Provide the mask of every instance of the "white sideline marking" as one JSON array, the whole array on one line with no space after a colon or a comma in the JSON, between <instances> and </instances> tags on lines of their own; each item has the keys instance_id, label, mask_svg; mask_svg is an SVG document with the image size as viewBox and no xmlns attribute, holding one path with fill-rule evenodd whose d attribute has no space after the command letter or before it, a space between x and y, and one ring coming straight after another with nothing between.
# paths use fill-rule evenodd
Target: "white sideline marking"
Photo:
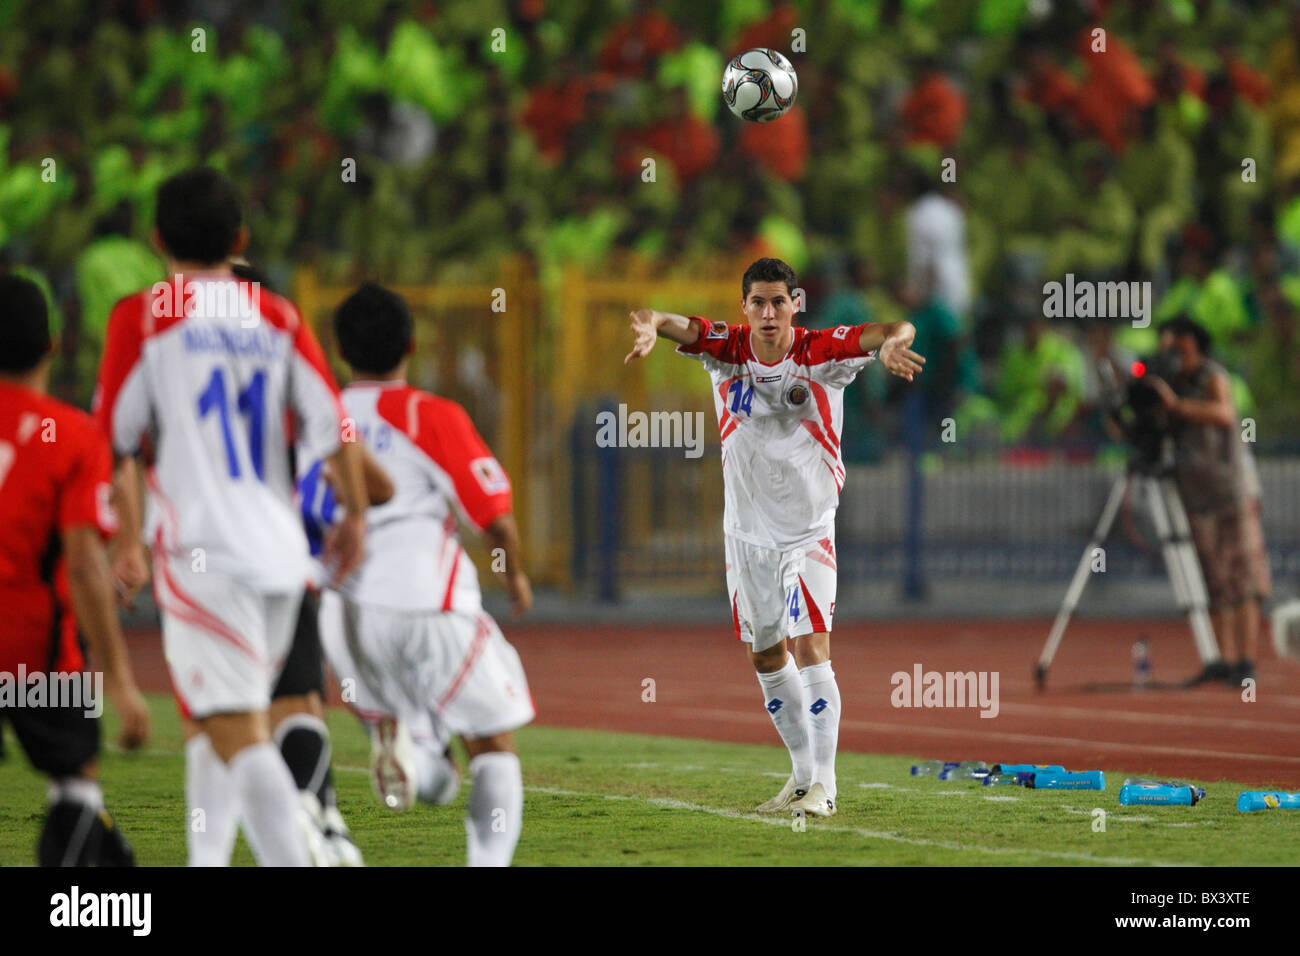
<instances>
[{"instance_id":1,"label":"white sideline marking","mask_svg":"<svg viewBox=\"0 0 1300 956\"><path fill-rule=\"evenodd\" d=\"M1044 850L1035 848L983 847L944 841L902 836L898 834L861 828L836 826L817 820L812 829L854 834L865 839L999 856L1030 857L1112 864L1122 866L1144 865L1161 866L1200 866L1192 863L1176 863L1136 858L1103 857L1081 852ZM547 787L526 786L524 790L553 796L584 797L643 803L667 809L704 813L729 819L742 820L788 829L790 825L787 820L709 806L670 798L589 792Z\"/></svg>"},{"instance_id":2,"label":"white sideline marking","mask_svg":"<svg viewBox=\"0 0 1300 956\"><path fill-rule=\"evenodd\" d=\"M1106 821L1141 822L1153 822L1155 818L1147 816L1140 816L1122 815L1115 812L1107 811ZM1093 812L1092 810L1063 806L1060 809L1067 813L1078 815L1091 816Z\"/></svg>"},{"instance_id":3,"label":"white sideline marking","mask_svg":"<svg viewBox=\"0 0 1300 956\"><path fill-rule=\"evenodd\" d=\"M986 795L982 798L990 802L1016 802L1022 799L1018 797L999 795Z\"/></svg>"}]
</instances>

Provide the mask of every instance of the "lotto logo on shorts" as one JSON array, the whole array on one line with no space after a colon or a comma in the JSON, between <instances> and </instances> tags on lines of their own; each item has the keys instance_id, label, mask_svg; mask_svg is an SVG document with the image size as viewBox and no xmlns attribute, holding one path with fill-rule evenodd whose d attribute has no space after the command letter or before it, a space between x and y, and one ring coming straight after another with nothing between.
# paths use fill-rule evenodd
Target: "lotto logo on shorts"
<instances>
[{"instance_id":1,"label":"lotto logo on shorts","mask_svg":"<svg viewBox=\"0 0 1300 956\"><path fill-rule=\"evenodd\" d=\"M810 711L813 715L817 715L827 708L828 703L824 698L820 698L810 706Z\"/></svg>"},{"instance_id":2,"label":"lotto logo on shorts","mask_svg":"<svg viewBox=\"0 0 1300 956\"><path fill-rule=\"evenodd\" d=\"M766 704L766 708L770 714L775 714L784 706L784 702L779 699L773 699Z\"/></svg>"}]
</instances>

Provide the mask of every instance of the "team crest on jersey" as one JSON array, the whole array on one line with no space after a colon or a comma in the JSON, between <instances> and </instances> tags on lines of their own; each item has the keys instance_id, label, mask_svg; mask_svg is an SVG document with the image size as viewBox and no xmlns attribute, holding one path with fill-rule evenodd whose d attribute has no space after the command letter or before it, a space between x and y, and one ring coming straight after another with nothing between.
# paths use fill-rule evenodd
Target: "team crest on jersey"
<instances>
[{"instance_id":1,"label":"team crest on jersey","mask_svg":"<svg viewBox=\"0 0 1300 956\"><path fill-rule=\"evenodd\" d=\"M791 387L786 393L786 400L790 405L801 406L808 400L809 394L808 390L805 386L797 384Z\"/></svg>"},{"instance_id":2,"label":"team crest on jersey","mask_svg":"<svg viewBox=\"0 0 1300 956\"><path fill-rule=\"evenodd\" d=\"M707 338L712 339L725 339L728 334L728 327L726 323L721 321L713 321L710 325Z\"/></svg>"},{"instance_id":3,"label":"team crest on jersey","mask_svg":"<svg viewBox=\"0 0 1300 956\"><path fill-rule=\"evenodd\" d=\"M473 460L470 464L471 470L485 493L489 495L501 494L510 490L509 480L504 471L494 457L485 457Z\"/></svg>"}]
</instances>

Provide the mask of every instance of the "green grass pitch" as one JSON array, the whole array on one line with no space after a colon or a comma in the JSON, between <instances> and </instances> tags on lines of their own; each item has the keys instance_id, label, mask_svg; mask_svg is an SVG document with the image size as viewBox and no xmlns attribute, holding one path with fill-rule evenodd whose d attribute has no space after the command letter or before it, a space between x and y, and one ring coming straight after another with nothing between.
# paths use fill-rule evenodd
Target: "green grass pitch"
<instances>
[{"instance_id":1,"label":"green grass pitch","mask_svg":"<svg viewBox=\"0 0 1300 956\"><path fill-rule=\"evenodd\" d=\"M1300 813L1238 813L1234 801L1243 784L1205 781L1209 798L1197 807L1119 807L1116 797L1124 772L1107 767L1107 791L1035 791L910 778L906 756L839 755L840 811L830 820L809 819L802 831L788 818L760 818L749 811L782 785L787 759L779 747L537 727L519 733L526 791L525 828L514 862L521 865L1243 865L1290 865L1300 858ZM400 815L385 810L372 795L367 772L368 741L350 714L333 710L329 715L340 806L369 865L462 865L464 858L463 810L467 787L454 805L441 808L420 806ZM183 774L180 730L171 698L153 694L154 738L143 754L106 753L100 769L108 804L143 865L180 865L185 860ZM0 828L0 865L31 865L43 810L45 781L29 768L9 732L9 759L0 772L0 801L6 824ZM1093 808L1106 809L1105 832L1095 832ZM241 836L234 863L253 863ZM104 727L107 741L115 738L111 713Z\"/></svg>"}]
</instances>

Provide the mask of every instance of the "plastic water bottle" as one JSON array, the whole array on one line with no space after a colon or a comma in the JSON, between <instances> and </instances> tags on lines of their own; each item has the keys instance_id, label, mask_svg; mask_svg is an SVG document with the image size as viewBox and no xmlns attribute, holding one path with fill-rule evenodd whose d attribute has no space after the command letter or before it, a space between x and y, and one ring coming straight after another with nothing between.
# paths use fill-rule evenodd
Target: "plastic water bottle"
<instances>
[{"instance_id":1,"label":"plastic water bottle","mask_svg":"<svg viewBox=\"0 0 1300 956\"><path fill-rule=\"evenodd\" d=\"M1030 788L1039 789L1099 790L1105 790L1105 780L1103 771L1090 771L1070 772L1041 772L1029 775L1030 779L1025 785Z\"/></svg>"},{"instance_id":2,"label":"plastic water bottle","mask_svg":"<svg viewBox=\"0 0 1300 956\"><path fill-rule=\"evenodd\" d=\"M1134 665L1134 686L1141 688L1147 687L1150 681L1151 673L1151 663L1147 639L1144 637L1133 643L1132 654Z\"/></svg>"},{"instance_id":3,"label":"plastic water bottle","mask_svg":"<svg viewBox=\"0 0 1300 956\"><path fill-rule=\"evenodd\" d=\"M1194 805L1204 798L1207 793L1204 789L1182 781L1159 781L1137 778L1130 778L1125 781L1119 795L1119 803L1126 806L1133 805L1178 805L1189 806Z\"/></svg>"},{"instance_id":4,"label":"plastic water bottle","mask_svg":"<svg viewBox=\"0 0 1300 956\"><path fill-rule=\"evenodd\" d=\"M1013 785L1024 786L1034 774L1026 772L1016 773L1007 773L991 772L983 778L983 786L1008 786Z\"/></svg>"},{"instance_id":5,"label":"plastic water bottle","mask_svg":"<svg viewBox=\"0 0 1300 956\"><path fill-rule=\"evenodd\" d=\"M994 764L991 769L992 773L1013 775L1019 773L1025 773L1048 772L1061 773L1065 772L1065 768L1060 765L1011 764Z\"/></svg>"},{"instance_id":6,"label":"plastic water bottle","mask_svg":"<svg viewBox=\"0 0 1300 956\"><path fill-rule=\"evenodd\" d=\"M947 762L936 760L930 760L911 766L911 776L933 776L938 777L946 771L959 767L962 762L958 761Z\"/></svg>"},{"instance_id":7,"label":"plastic water bottle","mask_svg":"<svg viewBox=\"0 0 1300 956\"><path fill-rule=\"evenodd\" d=\"M1240 794L1237 803L1237 809L1244 812L1277 809L1300 809L1300 793L1269 792L1259 791L1247 791Z\"/></svg>"},{"instance_id":8,"label":"plastic water bottle","mask_svg":"<svg viewBox=\"0 0 1300 956\"><path fill-rule=\"evenodd\" d=\"M963 761L956 767L946 768L940 772L938 776L940 780L982 780L989 772L988 768L983 761Z\"/></svg>"}]
</instances>

